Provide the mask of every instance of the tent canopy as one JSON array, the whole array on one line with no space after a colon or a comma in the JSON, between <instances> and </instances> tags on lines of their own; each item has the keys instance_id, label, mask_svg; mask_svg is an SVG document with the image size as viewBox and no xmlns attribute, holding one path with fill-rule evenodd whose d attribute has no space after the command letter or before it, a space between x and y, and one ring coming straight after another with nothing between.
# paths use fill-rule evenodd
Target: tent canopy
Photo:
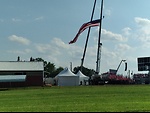
<instances>
[{"instance_id":1,"label":"tent canopy","mask_svg":"<svg viewBox=\"0 0 150 113\"><path fill-rule=\"evenodd\" d=\"M76 75L70 71L70 69L66 67L65 69L60 72L57 76L78 76Z\"/></svg>"},{"instance_id":2,"label":"tent canopy","mask_svg":"<svg viewBox=\"0 0 150 113\"><path fill-rule=\"evenodd\" d=\"M80 70L79 70L77 74L79 77L82 77L86 79L86 78L89 79L89 77L84 75Z\"/></svg>"},{"instance_id":3,"label":"tent canopy","mask_svg":"<svg viewBox=\"0 0 150 113\"><path fill-rule=\"evenodd\" d=\"M59 86L78 86L79 84L79 76L71 72L69 68L66 68L58 74L55 78L58 85Z\"/></svg>"},{"instance_id":4,"label":"tent canopy","mask_svg":"<svg viewBox=\"0 0 150 113\"><path fill-rule=\"evenodd\" d=\"M86 76L79 70L77 74L75 74L79 76L79 84L82 85L84 84L85 86L87 81L88 83L89 78L90 77Z\"/></svg>"}]
</instances>

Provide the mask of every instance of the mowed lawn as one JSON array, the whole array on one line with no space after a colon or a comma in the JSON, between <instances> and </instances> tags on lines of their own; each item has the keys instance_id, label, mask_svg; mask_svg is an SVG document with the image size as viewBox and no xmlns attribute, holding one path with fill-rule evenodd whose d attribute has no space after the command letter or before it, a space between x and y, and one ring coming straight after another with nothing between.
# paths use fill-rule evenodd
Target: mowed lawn
<instances>
[{"instance_id":1,"label":"mowed lawn","mask_svg":"<svg viewBox=\"0 0 150 113\"><path fill-rule=\"evenodd\" d=\"M102 85L98 86L88 86L66 87L60 87L56 86L48 87L40 87L18 88L14 88L6 90L1 90L0 93L0 111L19 112L56 112L60 112L58 111L65 112L73 111L78 112L131 112L145 112L150 111L150 85Z\"/></svg>"}]
</instances>

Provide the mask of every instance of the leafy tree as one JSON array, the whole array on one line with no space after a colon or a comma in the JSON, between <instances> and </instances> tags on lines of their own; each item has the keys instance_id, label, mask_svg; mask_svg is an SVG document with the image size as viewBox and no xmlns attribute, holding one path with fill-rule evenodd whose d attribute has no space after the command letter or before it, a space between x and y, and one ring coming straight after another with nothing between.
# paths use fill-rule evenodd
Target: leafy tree
<instances>
[{"instance_id":1,"label":"leafy tree","mask_svg":"<svg viewBox=\"0 0 150 113\"><path fill-rule=\"evenodd\" d=\"M55 77L59 72L63 70L63 68L62 67L56 68L54 63L48 62L41 58L35 58L35 59L31 57L30 60L31 61L42 61L44 64L44 77Z\"/></svg>"},{"instance_id":2,"label":"leafy tree","mask_svg":"<svg viewBox=\"0 0 150 113\"><path fill-rule=\"evenodd\" d=\"M96 73L95 72L93 69L89 69L83 66L82 71L83 74L90 77L94 74L92 73ZM74 73L76 74L81 68L82 67L78 66L74 68Z\"/></svg>"},{"instance_id":3,"label":"leafy tree","mask_svg":"<svg viewBox=\"0 0 150 113\"><path fill-rule=\"evenodd\" d=\"M55 70L56 69L54 64L49 62L48 63L46 66L46 70L44 70L50 73L53 73Z\"/></svg>"},{"instance_id":4,"label":"leafy tree","mask_svg":"<svg viewBox=\"0 0 150 113\"><path fill-rule=\"evenodd\" d=\"M63 70L65 69L62 67L60 67L58 68L49 75L50 77L54 77L58 74Z\"/></svg>"}]
</instances>

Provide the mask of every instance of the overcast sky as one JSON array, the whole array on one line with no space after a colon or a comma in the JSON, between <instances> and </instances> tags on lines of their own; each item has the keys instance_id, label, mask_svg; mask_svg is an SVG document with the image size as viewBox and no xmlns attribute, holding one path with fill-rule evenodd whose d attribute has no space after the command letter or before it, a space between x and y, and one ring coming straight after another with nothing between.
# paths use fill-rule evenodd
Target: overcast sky
<instances>
[{"instance_id":1,"label":"overcast sky","mask_svg":"<svg viewBox=\"0 0 150 113\"><path fill-rule=\"evenodd\" d=\"M31 57L35 58L40 57L49 62L54 63L58 67L60 66L65 68L70 66L70 62L72 62L73 67L80 66L85 44L88 29L85 30L79 37L76 43L72 44L68 44L75 36L82 24L86 22L90 21L94 0L0 0L0 38L1 42L0 47L0 61L16 61L18 56L21 58L19 59L28 61ZM150 0L104 0L104 4L103 15L105 17L102 22L102 28L101 41L102 45L101 56L100 73L103 73L109 71L109 69L117 69L118 66L121 60L125 59L128 64L128 70L135 73L139 73L137 65L137 57L150 57L150 11L149 3L150 5ZM96 70L97 45L98 35L98 27L93 27L91 30L88 46L83 65L88 68ZM94 19L100 18L100 12L101 0L97 0L96 8L94 15ZM122 63L118 73L123 74L128 73L124 71L124 63Z\"/></svg>"}]
</instances>

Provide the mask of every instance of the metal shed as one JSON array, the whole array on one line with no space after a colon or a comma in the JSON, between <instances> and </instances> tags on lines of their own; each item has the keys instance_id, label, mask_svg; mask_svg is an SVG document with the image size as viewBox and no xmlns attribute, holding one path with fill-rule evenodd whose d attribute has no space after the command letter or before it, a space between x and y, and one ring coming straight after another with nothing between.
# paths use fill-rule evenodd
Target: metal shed
<instances>
[{"instance_id":1,"label":"metal shed","mask_svg":"<svg viewBox=\"0 0 150 113\"><path fill-rule=\"evenodd\" d=\"M14 87L31 86L43 86L44 70L43 62L35 61L0 61L0 87Z\"/></svg>"}]
</instances>

